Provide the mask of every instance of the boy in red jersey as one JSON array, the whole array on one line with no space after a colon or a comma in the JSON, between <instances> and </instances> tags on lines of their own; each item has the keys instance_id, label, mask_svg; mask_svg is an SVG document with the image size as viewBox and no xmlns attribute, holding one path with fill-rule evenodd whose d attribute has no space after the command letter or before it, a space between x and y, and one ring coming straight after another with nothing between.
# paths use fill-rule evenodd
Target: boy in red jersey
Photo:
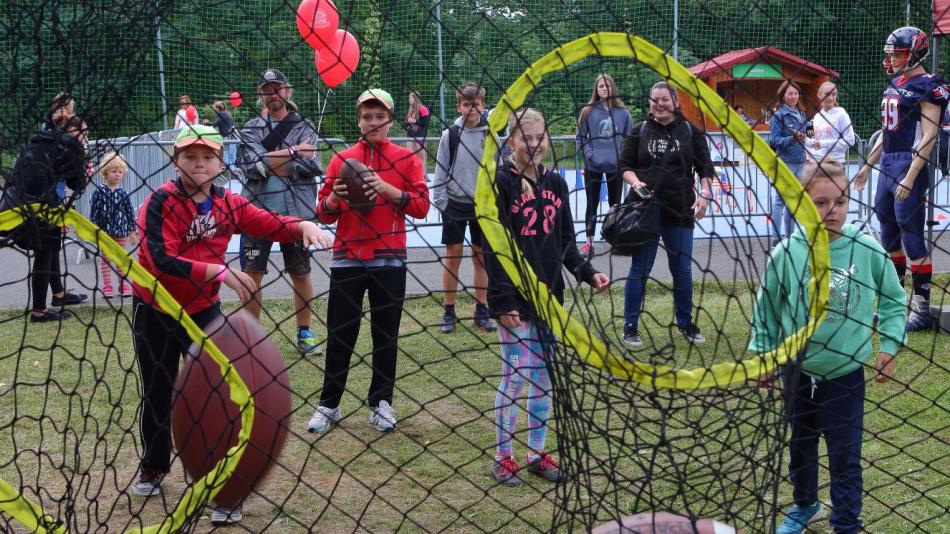
<instances>
[{"instance_id":1,"label":"boy in red jersey","mask_svg":"<svg viewBox=\"0 0 950 534\"><path fill-rule=\"evenodd\" d=\"M371 327L373 340L372 377L367 401L372 410L369 422L380 431L393 430L396 424L392 401L396 372L397 342L406 284L406 217L424 218L429 210L429 194L420 160L413 151L389 142L388 133L394 119L392 98L388 92L371 88L358 97L356 110L361 136L356 145L335 155L328 165L325 181L318 195L317 217L326 224L337 223L331 264L327 316L328 338L324 383L318 408L308 423L309 432L323 432L342 418L340 403L345 387L352 353L357 341L363 313L363 297L368 292L371 311ZM374 171L364 179L363 188L374 204L367 210L352 209L346 202L347 188L344 180L338 180L343 162L350 158L357 159Z\"/></svg>"},{"instance_id":2,"label":"boy in red jersey","mask_svg":"<svg viewBox=\"0 0 950 534\"><path fill-rule=\"evenodd\" d=\"M172 162L180 177L167 183L149 195L138 215L140 264L157 278L202 329L221 314L219 292L222 283L233 289L244 303L250 299L256 286L250 276L225 264L225 252L232 235L239 232L280 242L302 241L304 246L330 247L330 240L315 224L292 217L280 216L253 206L247 199L214 185L214 180L222 171L222 138L214 127L196 125L184 128L176 139ZM135 350L141 374L143 399L141 427L143 452L138 479L132 486L133 493L143 496L157 495L171 462L170 414L179 361L192 343L177 318L166 314L153 306L154 288L134 285L133 332ZM224 515L223 523L233 523L241 518L239 507Z\"/></svg>"}]
</instances>

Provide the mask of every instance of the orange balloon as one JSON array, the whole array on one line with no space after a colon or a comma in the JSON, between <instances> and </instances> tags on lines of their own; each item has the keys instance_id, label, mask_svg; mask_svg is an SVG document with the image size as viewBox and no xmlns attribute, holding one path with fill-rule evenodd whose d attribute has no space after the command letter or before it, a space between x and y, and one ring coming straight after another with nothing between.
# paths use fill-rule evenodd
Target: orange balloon
<instances>
[{"instance_id":1,"label":"orange balloon","mask_svg":"<svg viewBox=\"0 0 950 534\"><path fill-rule=\"evenodd\" d=\"M321 78L329 88L333 88L348 79L355 71L360 59L360 48L355 37L345 30L337 30L334 40L325 49L315 51L315 63L319 74Z\"/></svg>"},{"instance_id":2,"label":"orange balloon","mask_svg":"<svg viewBox=\"0 0 950 534\"><path fill-rule=\"evenodd\" d=\"M339 25L339 13L332 1L328 0L302 0L297 9L296 20L298 31L303 39L316 50L321 50L333 42Z\"/></svg>"}]
</instances>

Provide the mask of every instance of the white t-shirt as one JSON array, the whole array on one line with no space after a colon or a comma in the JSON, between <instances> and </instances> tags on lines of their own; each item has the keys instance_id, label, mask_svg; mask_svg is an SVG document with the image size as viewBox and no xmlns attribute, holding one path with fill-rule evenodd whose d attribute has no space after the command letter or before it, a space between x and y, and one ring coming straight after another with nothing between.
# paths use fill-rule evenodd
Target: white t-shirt
<instances>
[{"instance_id":1,"label":"white t-shirt","mask_svg":"<svg viewBox=\"0 0 950 534\"><path fill-rule=\"evenodd\" d=\"M819 111L812 120L815 137L806 140L805 145L810 156L816 161L820 161L824 158L844 164L849 148L855 144L855 137L850 118L844 108L836 106L827 111ZM815 140L819 140L820 148L815 149L814 145Z\"/></svg>"},{"instance_id":2,"label":"white t-shirt","mask_svg":"<svg viewBox=\"0 0 950 534\"><path fill-rule=\"evenodd\" d=\"M184 109L180 109L177 111L174 125L174 129L180 129L184 127L189 125L193 125L197 124L197 121L192 122L188 120L187 115L188 108Z\"/></svg>"}]
</instances>

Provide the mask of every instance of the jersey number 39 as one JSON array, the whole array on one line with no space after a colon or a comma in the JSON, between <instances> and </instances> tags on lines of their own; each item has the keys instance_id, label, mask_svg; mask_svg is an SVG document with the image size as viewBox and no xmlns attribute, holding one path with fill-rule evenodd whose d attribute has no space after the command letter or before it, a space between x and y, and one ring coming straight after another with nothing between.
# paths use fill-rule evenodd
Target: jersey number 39
<instances>
[{"instance_id":1,"label":"jersey number 39","mask_svg":"<svg viewBox=\"0 0 950 534\"><path fill-rule=\"evenodd\" d=\"M898 129L900 121L899 98L890 96L883 98L881 105L882 119L882 128L889 131L894 131Z\"/></svg>"}]
</instances>

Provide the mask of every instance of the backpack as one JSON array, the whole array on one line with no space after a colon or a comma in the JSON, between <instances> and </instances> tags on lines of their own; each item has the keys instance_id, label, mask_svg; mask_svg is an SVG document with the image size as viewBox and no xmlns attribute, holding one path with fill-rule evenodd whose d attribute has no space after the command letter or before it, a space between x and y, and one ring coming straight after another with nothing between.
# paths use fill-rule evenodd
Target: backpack
<instances>
[{"instance_id":1,"label":"backpack","mask_svg":"<svg viewBox=\"0 0 950 534\"><path fill-rule=\"evenodd\" d=\"M56 191L57 182L62 181L78 195L86 185L86 156L84 147L75 137L61 130L54 129L37 132L31 135L28 142L18 155L4 185L3 197L0 201L0 211L38 202L57 206L62 203Z\"/></svg>"}]
</instances>

